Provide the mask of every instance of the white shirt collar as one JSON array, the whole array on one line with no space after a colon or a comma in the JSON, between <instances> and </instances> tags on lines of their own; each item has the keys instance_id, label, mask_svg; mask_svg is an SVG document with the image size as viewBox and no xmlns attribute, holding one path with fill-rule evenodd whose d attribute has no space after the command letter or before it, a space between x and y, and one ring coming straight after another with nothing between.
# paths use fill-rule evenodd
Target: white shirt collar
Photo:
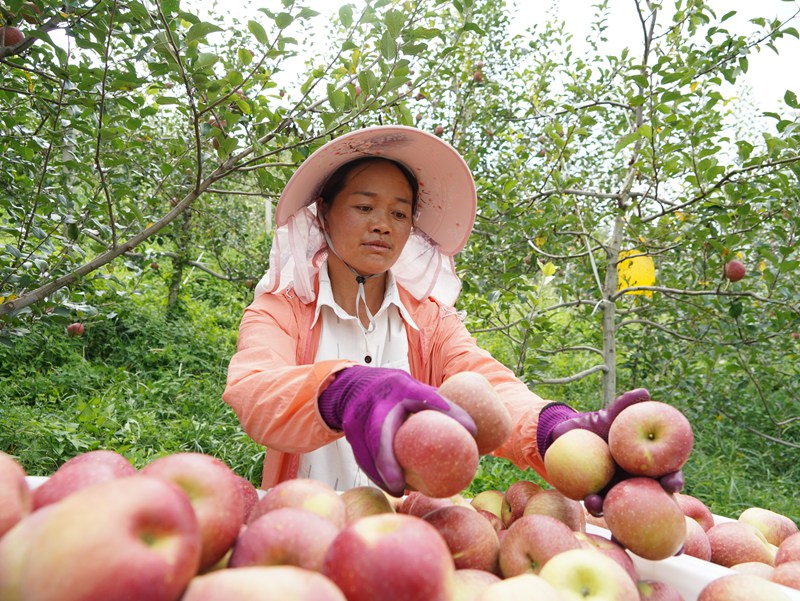
<instances>
[{"instance_id":1,"label":"white shirt collar","mask_svg":"<svg viewBox=\"0 0 800 601\"><path fill-rule=\"evenodd\" d=\"M322 306L329 306L340 319L357 319L339 306L334 299L326 260L319 268L319 288L314 318L311 325L312 329L319 317ZM390 269L387 274L385 297L380 308L373 317L378 318L392 305L396 306L404 321L416 330L420 330L402 302L394 275Z\"/></svg>"}]
</instances>

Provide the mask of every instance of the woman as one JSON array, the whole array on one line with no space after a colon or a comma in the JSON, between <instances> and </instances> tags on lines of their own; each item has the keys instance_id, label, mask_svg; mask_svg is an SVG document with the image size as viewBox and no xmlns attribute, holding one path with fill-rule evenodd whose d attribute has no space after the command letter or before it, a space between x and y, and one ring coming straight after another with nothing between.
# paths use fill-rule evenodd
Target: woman
<instances>
[{"instance_id":1,"label":"woman","mask_svg":"<svg viewBox=\"0 0 800 601\"><path fill-rule=\"evenodd\" d=\"M242 318L237 352L231 360L224 400L232 406L249 436L267 448L262 487L267 488L292 477L321 479L340 491L372 482L394 495L401 495L406 485L392 450L393 435L408 413L427 408L445 412L474 434L474 424L468 415L435 392L447 377L462 371L480 372L493 384L513 416L512 436L493 454L507 458L520 468L532 468L546 477L542 456L554 436L573 427L603 428L613 417L612 410L581 415L561 403L547 404L486 351L478 347L453 307L461 288L451 259L466 245L475 217L477 199L473 179L465 162L455 150L440 139L415 128L382 125L345 134L315 151L296 171L279 199L269 271L256 288L255 298ZM646 398L646 391L625 397L617 407Z\"/></svg>"}]
</instances>

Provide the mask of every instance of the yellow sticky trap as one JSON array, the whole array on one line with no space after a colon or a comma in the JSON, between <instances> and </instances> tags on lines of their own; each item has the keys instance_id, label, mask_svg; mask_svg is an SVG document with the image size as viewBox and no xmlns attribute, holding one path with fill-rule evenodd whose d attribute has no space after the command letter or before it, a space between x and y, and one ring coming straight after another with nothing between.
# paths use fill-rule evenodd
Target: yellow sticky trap
<instances>
[{"instance_id":1,"label":"yellow sticky trap","mask_svg":"<svg viewBox=\"0 0 800 601\"><path fill-rule=\"evenodd\" d=\"M618 266L618 291L626 288L640 286L653 286L655 283L655 268L654 263L651 257L638 250L620 251ZM644 295L649 298L652 297L652 291L646 290L627 291L625 294L639 295Z\"/></svg>"}]
</instances>

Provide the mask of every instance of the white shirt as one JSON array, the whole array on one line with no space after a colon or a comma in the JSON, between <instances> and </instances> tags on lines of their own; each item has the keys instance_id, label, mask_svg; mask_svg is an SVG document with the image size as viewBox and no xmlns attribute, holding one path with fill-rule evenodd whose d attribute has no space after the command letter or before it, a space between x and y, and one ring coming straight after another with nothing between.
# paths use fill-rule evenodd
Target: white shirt
<instances>
[{"instance_id":1,"label":"white shirt","mask_svg":"<svg viewBox=\"0 0 800 601\"><path fill-rule=\"evenodd\" d=\"M321 334L315 361L346 359L365 365L401 369L410 373L408 357L408 341L405 329L406 322L415 329L419 329L401 302L394 275L388 271L385 295L381 307L374 315L374 328L368 332L363 329L355 316L349 314L335 302L326 263L321 266L319 273L319 289L315 316L311 326L321 319ZM357 465L350 444L343 437L314 451L300 456L298 477L310 478L327 483L336 490L343 491L357 486L374 485Z\"/></svg>"}]
</instances>

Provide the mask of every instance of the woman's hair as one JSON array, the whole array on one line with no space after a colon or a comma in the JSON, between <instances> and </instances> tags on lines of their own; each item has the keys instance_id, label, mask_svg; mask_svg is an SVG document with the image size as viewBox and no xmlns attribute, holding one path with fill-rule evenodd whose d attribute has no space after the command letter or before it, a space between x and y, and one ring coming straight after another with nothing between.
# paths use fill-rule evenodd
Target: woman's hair
<instances>
[{"instance_id":1,"label":"woman's hair","mask_svg":"<svg viewBox=\"0 0 800 601\"><path fill-rule=\"evenodd\" d=\"M327 210L331 207L336 196L345 187L349 175L356 169L361 166L376 162L387 162L397 167L405 177L412 191L412 215L414 215L417 207L418 194L419 186L416 178L412 172L403 164L388 158L371 156L356 159L341 166L329 177L322 189L320 194L323 208Z\"/></svg>"}]
</instances>

